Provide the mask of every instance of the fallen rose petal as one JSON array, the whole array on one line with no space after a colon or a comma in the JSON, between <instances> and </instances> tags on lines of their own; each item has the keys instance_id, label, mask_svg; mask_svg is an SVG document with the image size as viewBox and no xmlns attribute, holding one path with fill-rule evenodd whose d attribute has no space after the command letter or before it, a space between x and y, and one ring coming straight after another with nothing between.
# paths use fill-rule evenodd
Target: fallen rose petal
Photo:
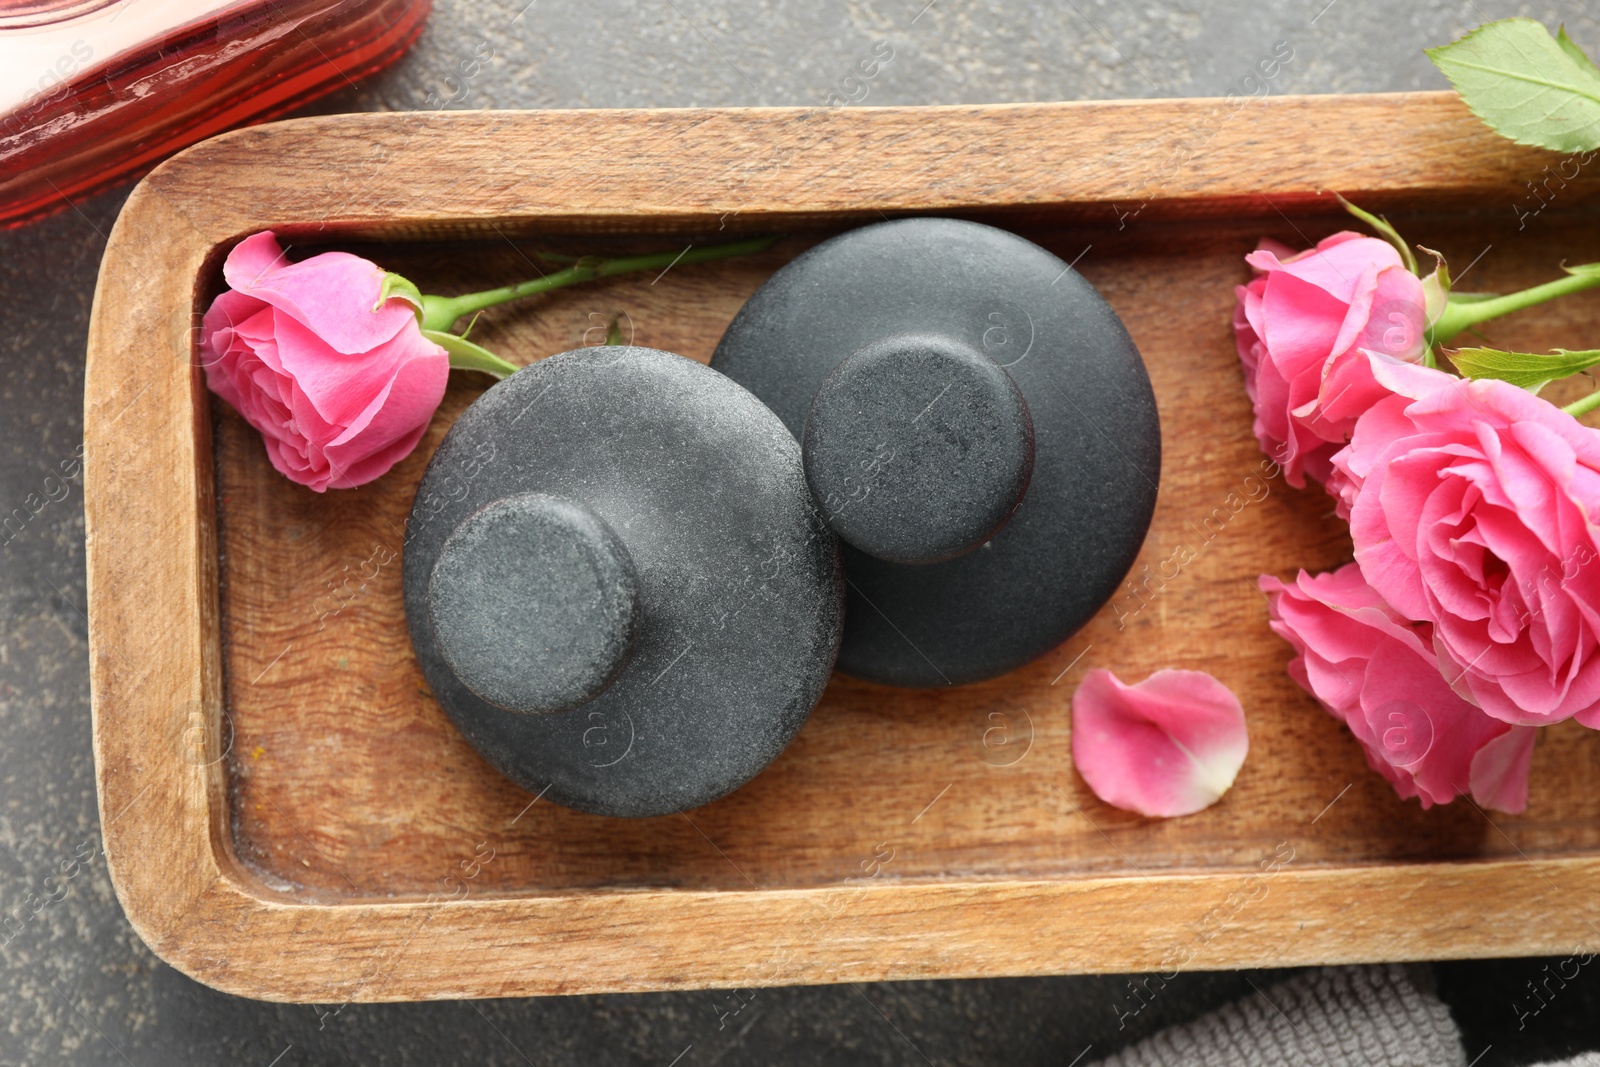
<instances>
[{"instance_id":1,"label":"fallen rose petal","mask_svg":"<svg viewBox=\"0 0 1600 1067\"><path fill-rule=\"evenodd\" d=\"M1149 816L1168 817L1191 814L1212 805L1232 784L1248 752L1248 739L1241 702L1226 686L1205 672L1165 669L1134 685L1126 685L1105 668L1088 671L1072 698L1072 753L1078 770L1095 794L1108 804Z\"/></svg>"}]
</instances>

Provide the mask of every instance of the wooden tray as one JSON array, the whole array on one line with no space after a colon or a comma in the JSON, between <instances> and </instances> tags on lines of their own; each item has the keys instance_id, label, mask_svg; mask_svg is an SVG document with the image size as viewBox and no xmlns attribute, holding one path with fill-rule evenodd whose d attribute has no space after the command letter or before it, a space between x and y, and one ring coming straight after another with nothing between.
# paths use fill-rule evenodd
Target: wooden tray
<instances>
[{"instance_id":1,"label":"wooden tray","mask_svg":"<svg viewBox=\"0 0 1600 1067\"><path fill-rule=\"evenodd\" d=\"M1325 496L1262 479L1229 326L1233 286L1248 277L1241 257L1263 233L1300 246L1346 226L1326 190L1390 213L1411 239L1441 249L1473 287L1503 291L1552 276L1558 261L1600 259L1592 174L1554 188L1538 217L1527 184L1558 158L1497 140L1446 93L1378 96L901 109L776 109L337 116L246 129L191 148L150 175L130 197L106 249L88 347L86 504L95 751L108 866L132 925L160 956L201 981L242 995L317 1003L967 976L1187 969L1564 952L1596 935L1580 904L1600 891L1600 736L1568 724L1547 732L1537 750L1527 814L1489 817L1465 801L1427 812L1396 799L1344 730L1292 684L1253 577L1339 564L1350 548ZM611 311L627 311L637 341L705 360L735 310L771 271L823 236L885 215L956 214L1011 227L1075 263L1121 313L1150 366L1167 440L1159 506L1131 592L1049 657L992 683L942 691L897 691L836 677L811 722L770 770L725 801L672 817L633 822L584 816L539 802L492 773L449 725L424 688L404 635L398 550L413 489L442 433L486 383L458 374L422 448L374 486L317 496L274 474L255 435L205 391L191 344L230 244L256 230L362 251L432 291L458 292L528 275L532 248L650 250L751 231L793 234L761 257L616 279L487 315L473 336L520 362L599 340ZM1232 791L1212 809L1182 820L1150 821L1099 804L1070 764L1068 696L1092 665L1135 680L1162 666L1209 669L1240 693L1250 717L1251 754ZM1600 305L1591 295L1492 327L1503 344L1579 346ZM1165 585L1152 574L1185 543L1199 556Z\"/></svg>"}]
</instances>

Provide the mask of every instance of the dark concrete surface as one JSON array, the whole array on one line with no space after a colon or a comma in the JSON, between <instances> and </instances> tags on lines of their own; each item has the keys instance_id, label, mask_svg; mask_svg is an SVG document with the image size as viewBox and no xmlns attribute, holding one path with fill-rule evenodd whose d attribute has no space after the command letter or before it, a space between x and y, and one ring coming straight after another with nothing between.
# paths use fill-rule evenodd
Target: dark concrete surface
<instances>
[{"instance_id":1,"label":"dark concrete surface","mask_svg":"<svg viewBox=\"0 0 1600 1067\"><path fill-rule=\"evenodd\" d=\"M85 326L104 238L127 191L109 193L32 227L0 234L0 512L33 499L38 512L0 541L0 913L24 913L48 901L0 951L0 1065L31 1064L552 1064L1058 1064L1094 1060L1133 1038L1236 997L1273 977L1259 972L1183 975L1120 1030L1126 979L1113 977L899 983L761 991L740 1010L730 994L717 992L347 1007L342 1011L251 1002L209 991L160 963L126 925L101 860L90 747L81 486L47 481L80 445ZM393 70L317 106L318 111L424 108L431 92L455 107L667 106L814 103L861 90L841 82L881 39L895 54L866 85L868 103L958 103L1221 94L1234 88L1282 40L1295 55L1268 84L1271 92L1347 92L1442 87L1420 50L1489 19L1517 13L1566 24L1576 40L1600 52L1600 11L1588 0L1522 5L1484 0L1257 0L1115 3L1092 0L847 0L475 3L441 0L418 47ZM1600 1046L1600 980L1589 966L1533 1015L1526 987L1560 959L1438 965L1433 970L1480 1067L1499 1067ZM488 48L494 57L463 81L460 64ZM75 874L67 883L45 881L66 862Z\"/></svg>"}]
</instances>

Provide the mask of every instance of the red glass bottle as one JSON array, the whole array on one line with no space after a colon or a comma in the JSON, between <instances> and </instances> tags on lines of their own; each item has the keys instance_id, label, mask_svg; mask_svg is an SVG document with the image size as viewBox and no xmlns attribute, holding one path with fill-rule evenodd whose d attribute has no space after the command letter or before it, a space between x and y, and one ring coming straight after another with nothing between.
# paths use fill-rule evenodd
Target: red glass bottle
<instances>
[{"instance_id":1,"label":"red glass bottle","mask_svg":"<svg viewBox=\"0 0 1600 1067\"><path fill-rule=\"evenodd\" d=\"M418 37L432 0L0 0L0 228L68 207L71 201L147 170L175 150L229 128L271 118L345 85L392 62Z\"/></svg>"}]
</instances>

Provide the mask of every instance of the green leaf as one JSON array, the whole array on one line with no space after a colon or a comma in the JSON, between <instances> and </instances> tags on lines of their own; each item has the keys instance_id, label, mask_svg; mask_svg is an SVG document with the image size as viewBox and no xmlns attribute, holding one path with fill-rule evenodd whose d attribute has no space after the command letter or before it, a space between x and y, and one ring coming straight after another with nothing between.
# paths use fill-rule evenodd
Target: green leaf
<instances>
[{"instance_id":1,"label":"green leaf","mask_svg":"<svg viewBox=\"0 0 1600 1067\"><path fill-rule=\"evenodd\" d=\"M1470 110L1498 133L1518 143L1569 153L1600 148L1600 72L1571 41L1552 38L1543 24L1528 18L1511 18L1488 23L1451 44L1426 50L1426 54L1449 78Z\"/></svg>"},{"instance_id":2,"label":"green leaf","mask_svg":"<svg viewBox=\"0 0 1600 1067\"><path fill-rule=\"evenodd\" d=\"M1396 248L1409 271L1414 274L1418 273L1417 263L1411 250L1386 218L1370 213L1348 201L1342 195L1334 194L1346 211L1364 222L1388 241Z\"/></svg>"},{"instance_id":3,"label":"green leaf","mask_svg":"<svg viewBox=\"0 0 1600 1067\"><path fill-rule=\"evenodd\" d=\"M396 273L386 272L383 276L378 299L372 309L375 313L391 298L399 298L412 305L420 322L423 314L423 297L416 285L406 278Z\"/></svg>"},{"instance_id":4,"label":"green leaf","mask_svg":"<svg viewBox=\"0 0 1600 1067\"><path fill-rule=\"evenodd\" d=\"M1498 379L1536 393L1547 383L1600 365L1600 350L1576 351L1557 349L1551 354L1518 353L1484 348L1464 348L1448 354L1454 364L1465 377Z\"/></svg>"}]
</instances>

